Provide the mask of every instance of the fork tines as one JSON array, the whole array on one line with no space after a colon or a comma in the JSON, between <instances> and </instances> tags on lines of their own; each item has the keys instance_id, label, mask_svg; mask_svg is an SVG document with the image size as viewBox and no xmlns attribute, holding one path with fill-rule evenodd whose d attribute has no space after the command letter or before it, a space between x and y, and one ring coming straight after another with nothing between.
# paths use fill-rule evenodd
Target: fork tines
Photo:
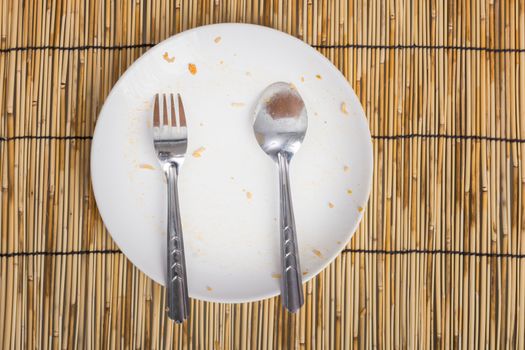
<instances>
[{"instance_id":1,"label":"fork tines","mask_svg":"<svg viewBox=\"0 0 525 350\"><path fill-rule=\"evenodd\" d=\"M166 94L162 94L162 104L163 114L162 123L161 125L160 110L160 106L161 102L160 95L156 93L155 97L153 113L153 126L156 127L166 126L179 127L186 127L186 120L185 113L182 101L180 94L177 94L177 98L178 102L177 107L174 99L174 94L170 92L169 97L169 105L170 114L171 118L168 117L168 101L166 97ZM178 113L176 112L176 108L178 109Z\"/></svg>"}]
</instances>

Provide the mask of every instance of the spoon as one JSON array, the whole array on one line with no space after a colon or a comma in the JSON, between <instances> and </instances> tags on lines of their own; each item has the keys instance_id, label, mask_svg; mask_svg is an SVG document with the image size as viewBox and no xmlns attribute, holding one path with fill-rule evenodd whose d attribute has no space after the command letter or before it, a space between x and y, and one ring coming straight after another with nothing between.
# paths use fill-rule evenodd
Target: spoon
<instances>
[{"instance_id":1,"label":"spoon","mask_svg":"<svg viewBox=\"0 0 525 350\"><path fill-rule=\"evenodd\" d=\"M257 141L264 151L277 163L279 170L280 221L281 264L282 274L281 293L283 306L292 313L297 312L304 302L302 287L302 278L290 188L289 171L289 165L292 157L298 150L304 138L307 128L307 113L303 100L293 85L281 81L268 86L263 92L255 108L255 115L254 130Z\"/></svg>"}]
</instances>

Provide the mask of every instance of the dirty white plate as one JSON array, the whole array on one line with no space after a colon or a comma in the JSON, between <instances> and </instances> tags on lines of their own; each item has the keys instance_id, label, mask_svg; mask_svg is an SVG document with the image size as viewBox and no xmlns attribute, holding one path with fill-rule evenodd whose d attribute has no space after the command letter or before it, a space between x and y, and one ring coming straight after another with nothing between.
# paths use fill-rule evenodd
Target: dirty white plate
<instances>
[{"instance_id":1,"label":"dirty white plate","mask_svg":"<svg viewBox=\"0 0 525 350\"><path fill-rule=\"evenodd\" d=\"M276 165L260 148L253 134L253 109L259 95L266 86L279 80L294 83L304 100L309 118L308 130L303 145L291 162L291 185L304 282L316 275L340 253L355 231L369 196L372 174L372 145L366 118L354 92L340 72L323 56L305 43L281 32L260 26L241 24L221 24L197 28L169 38L148 51L127 70L110 93L99 116L92 145L91 169L94 192L100 213L108 230L125 255L144 273L160 284L164 284L166 252L166 184L154 153L151 131L152 102L154 94L160 92L179 92L184 102L188 125L188 154L179 179L179 191L190 297L211 301L230 302L253 301L277 295L279 291L280 275L278 208L278 176Z\"/></svg>"}]
</instances>

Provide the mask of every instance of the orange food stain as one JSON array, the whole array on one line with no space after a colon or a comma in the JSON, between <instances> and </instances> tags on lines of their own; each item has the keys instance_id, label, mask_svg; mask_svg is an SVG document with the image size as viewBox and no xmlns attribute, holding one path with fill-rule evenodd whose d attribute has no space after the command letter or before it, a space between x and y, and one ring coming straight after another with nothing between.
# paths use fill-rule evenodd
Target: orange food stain
<instances>
[{"instance_id":1,"label":"orange food stain","mask_svg":"<svg viewBox=\"0 0 525 350\"><path fill-rule=\"evenodd\" d=\"M155 167L149 164L143 163L145 164L141 164L140 163L139 168L144 169L151 170L155 170Z\"/></svg>"},{"instance_id":2,"label":"orange food stain","mask_svg":"<svg viewBox=\"0 0 525 350\"><path fill-rule=\"evenodd\" d=\"M308 274L308 271L305 271L301 274L304 276Z\"/></svg>"},{"instance_id":3,"label":"orange food stain","mask_svg":"<svg viewBox=\"0 0 525 350\"><path fill-rule=\"evenodd\" d=\"M168 52L165 52L162 57L163 57L163 59L169 63L173 63L175 61L175 57L171 57L170 59Z\"/></svg>"},{"instance_id":4,"label":"orange food stain","mask_svg":"<svg viewBox=\"0 0 525 350\"><path fill-rule=\"evenodd\" d=\"M330 202L328 204L329 209L330 208L334 208L334 204Z\"/></svg>"},{"instance_id":5,"label":"orange food stain","mask_svg":"<svg viewBox=\"0 0 525 350\"><path fill-rule=\"evenodd\" d=\"M304 82L305 80L303 76L300 77L301 82Z\"/></svg>"},{"instance_id":6,"label":"orange food stain","mask_svg":"<svg viewBox=\"0 0 525 350\"><path fill-rule=\"evenodd\" d=\"M188 64L188 69L191 74L194 75L197 73L197 68L195 64L191 63Z\"/></svg>"},{"instance_id":7,"label":"orange food stain","mask_svg":"<svg viewBox=\"0 0 525 350\"><path fill-rule=\"evenodd\" d=\"M248 191L247 193L246 191L246 195L247 199L252 199L253 195L252 193Z\"/></svg>"},{"instance_id":8,"label":"orange food stain","mask_svg":"<svg viewBox=\"0 0 525 350\"><path fill-rule=\"evenodd\" d=\"M341 109L342 113L345 113L343 114L348 115L348 112L347 107L345 102L342 102L341 105Z\"/></svg>"},{"instance_id":9,"label":"orange food stain","mask_svg":"<svg viewBox=\"0 0 525 350\"><path fill-rule=\"evenodd\" d=\"M348 189L347 192L347 194L351 195L353 192L351 189Z\"/></svg>"},{"instance_id":10,"label":"orange food stain","mask_svg":"<svg viewBox=\"0 0 525 350\"><path fill-rule=\"evenodd\" d=\"M316 76L317 79L321 80L322 78L322 76L318 74Z\"/></svg>"},{"instance_id":11,"label":"orange food stain","mask_svg":"<svg viewBox=\"0 0 525 350\"><path fill-rule=\"evenodd\" d=\"M346 164L343 168L344 172L348 172L350 169Z\"/></svg>"},{"instance_id":12,"label":"orange food stain","mask_svg":"<svg viewBox=\"0 0 525 350\"><path fill-rule=\"evenodd\" d=\"M192 153L192 156L196 158L200 158L202 156L202 152L206 149L203 147L201 147L199 148Z\"/></svg>"},{"instance_id":13,"label":"orange food stain","mask_svg":"<svg viewBox=\"0 0 525 350\"><path fill-rule=\"evenodd\" d=\"M363 209L360 205L358 208L359 213L360 212L364 211L363 210Z\"/></svg>"},{"instance_id":14,"label":"orange food stain","mask_svg":"<svg viewBox=\"0 0 525 350\"><path fill-rule=\"evenodd\" d=\"M312 251L317 257L321 258L323 257L322 253L318 250L317 249L313 249Z\"/></svg>"},{"instance_id":15,"label":"orange food stain","mask_svg":"<svg viewBox=\"0 0 525 350\"><path fill-rule=\"evenodd\" d=\"M219 43L220 42L222 38L219 36L218 36L214 38L214 42L217 43Z\"/></svg>"},{"instance_id":16,"label":"orange food stain","mask_svg":"<svg viewBox=\"0 0 525 350\"><path fill-rule=\"evenodd\" d=\"M283 276L282 275L278 273L274 273L270 276L273 276L271 277L275 279L279 279Z\"/></svg>"},{"instance_id":17,"label":"orange food stain","mask_svg":"<svg viewBox=\"0 0 525 350\"><path fill-rule=\"evenodd\" d=\"M206 286L207 291L212 291L213 290L210 286Z\"/></svg>"}]
</instances>

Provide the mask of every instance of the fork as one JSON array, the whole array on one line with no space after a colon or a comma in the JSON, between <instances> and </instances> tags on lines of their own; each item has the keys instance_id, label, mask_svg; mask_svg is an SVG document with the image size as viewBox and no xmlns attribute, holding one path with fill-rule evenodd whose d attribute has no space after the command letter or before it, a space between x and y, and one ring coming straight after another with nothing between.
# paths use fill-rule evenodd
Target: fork
<instances>
[{"instance_id":1,"label":"fork","mask_svg":"<svg viewBox=\"0 0 525 350\"><path fill-rule=\"evenodd\" d=\"M154 146L158 159L167 179L167 214L168 218L167 223L167 295L168 317L176 322L181 323L188 318L190 312L187 281L182 229L180 216L177 181L180 169L184 161L187 148L187 131L185 114L181 97L177 93L178 107L178 119L175 110L174 94L170 94L170 112L168 117L168 105L165 94L163 94L163 114L160 113L160 101L159 94L155 94L153 117L153 136Z\"/></svg>"}]
</instances>

